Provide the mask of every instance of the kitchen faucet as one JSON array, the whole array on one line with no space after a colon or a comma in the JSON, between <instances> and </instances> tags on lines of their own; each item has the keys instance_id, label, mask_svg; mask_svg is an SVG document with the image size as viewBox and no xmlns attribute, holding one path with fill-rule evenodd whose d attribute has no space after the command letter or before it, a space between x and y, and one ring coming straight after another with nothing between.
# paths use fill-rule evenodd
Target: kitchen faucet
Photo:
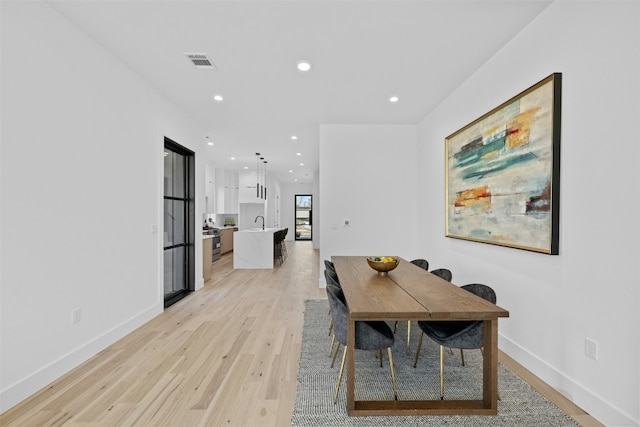
<instances>
[{"instance_id":1,"label":"kitchen faucet","mask_svg":"<svg viewBox=\"0 0 640 427\"><path fill-rule=\"evenodd\" d=\"M257 223L258 219L258 218L262 218L262 229L263 231L265 227L264 226L264 221L265 223L264 217L259 215L259 216L256 217L254 222Z\"/></svg>"}]
</instances>

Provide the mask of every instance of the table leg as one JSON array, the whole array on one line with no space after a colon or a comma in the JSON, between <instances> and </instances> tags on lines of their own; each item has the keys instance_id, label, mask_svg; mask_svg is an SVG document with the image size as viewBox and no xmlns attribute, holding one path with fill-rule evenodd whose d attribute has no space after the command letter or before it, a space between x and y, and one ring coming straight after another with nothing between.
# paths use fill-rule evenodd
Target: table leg
<instances>
[{"instance_id":1,"label":"table leg","mask_svg":"<svg viewBox=\"0 0 640 427\"><path fill-rule=\"evenodd\" d=\"M355 355L355 323L349 315L347 325L347 356L348 360L347 367L347 411L350 415L355 409Z\"/></svg>"},{"instance_id":2,"label":"table leg","mask_svg":"<svg viewBox=\"0 0 640 427\"><path fill-rule=\"evenodd\" d=\"M490 409L496 411L493 413L497 414L498 381L497 382L498 370L498 319L484 320L483 343L484 347L483 366L483 405L486 409Z\"/></svg>"}]
</instances>

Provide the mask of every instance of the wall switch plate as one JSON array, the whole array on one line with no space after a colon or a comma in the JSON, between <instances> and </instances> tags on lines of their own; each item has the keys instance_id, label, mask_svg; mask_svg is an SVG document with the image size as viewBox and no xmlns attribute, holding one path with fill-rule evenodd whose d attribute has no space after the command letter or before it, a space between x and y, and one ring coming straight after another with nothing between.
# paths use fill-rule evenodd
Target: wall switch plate
<instances>
[{"instance_id":1,"label":"wall switch plate","mask_svg":"<svg viewBox=\"0 0 640 427\"><path fill-rule=\"evenodd\" d=\"M76 324L80 322L81 318L81 309L79 308L74 308L72 311L72 324Z\"/></svg>"},{"instance_id":2,"label":"wall switch plate","mask_svg":"<svg viewBox=\"0 0 640 427\"><path fill-rule=\"evenodd\" d=\"M584 351L586 356L595 360L598 360L598 343L595 341L589 338L585 338L585 347Z\"/></svg>"}]
</instances>

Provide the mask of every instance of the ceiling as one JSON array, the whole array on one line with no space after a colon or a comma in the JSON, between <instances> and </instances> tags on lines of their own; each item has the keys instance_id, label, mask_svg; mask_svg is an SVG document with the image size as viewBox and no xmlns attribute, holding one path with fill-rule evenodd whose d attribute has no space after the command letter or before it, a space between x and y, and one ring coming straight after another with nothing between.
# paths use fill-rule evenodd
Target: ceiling
<instances>
[{"instance_id":1,"label":"ceiling","mask_svg":"<svg viewBox=\"0 0 640 427\"><path fill-rule=\"evenodd\" d=\"M250 1L135 0L121 1L52 1L48 3L193 118L205 130L201 139L213 142L207 149L208 160L217 167L229 169L256 168L256 151L267 161L267 172L283 183L311 183L318 166L319 124L416 124L545 8L551 1L500 0L332 1L328 0ZM216 70L196 69L184 53L206 53L216 66ZM308 59L314 68L304 74L296 69L296 62ZM213 101L214 94L222 94L223 102ZM400 99L395 104L388 101L394 94Z\"/></svg>"}]
</instances>

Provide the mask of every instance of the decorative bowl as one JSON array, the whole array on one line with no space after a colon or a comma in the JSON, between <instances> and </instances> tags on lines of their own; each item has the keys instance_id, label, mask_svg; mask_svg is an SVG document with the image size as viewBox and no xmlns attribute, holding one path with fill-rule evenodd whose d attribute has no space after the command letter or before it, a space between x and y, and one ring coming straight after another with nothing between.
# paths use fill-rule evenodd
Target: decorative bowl
<instances>
[{"instance_id":1,"label":"decorative bowl","mask_svg":"<svg viewBox=\"0 0 640 427\"><path fill-rule=\"evenodd\" d=\"M366 258L368 263L370 267L378 272L378 275L387 275L389 271L394 270L398 265L400 259L396 256L371 256Z\"/></svg>"}]
</instances>

